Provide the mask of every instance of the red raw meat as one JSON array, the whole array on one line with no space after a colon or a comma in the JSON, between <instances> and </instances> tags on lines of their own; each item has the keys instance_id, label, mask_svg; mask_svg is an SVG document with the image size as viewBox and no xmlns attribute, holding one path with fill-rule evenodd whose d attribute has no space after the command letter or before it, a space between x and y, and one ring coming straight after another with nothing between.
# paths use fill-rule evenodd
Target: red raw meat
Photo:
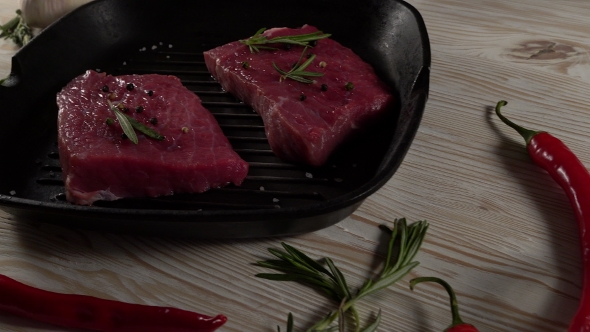
<instances>
[{"instance_id":1,"label":"red raw meat","mask_svg":"<svg viewBox=\"0 0 590 332\"><path fill-rule=\"evenodd\" d=\"M177 77L158 75L139 75L111 76L91 70L71 81L57 96L58 112L58 143L67 199L73 203L89 205L98 200L114 200L126 197L153 197L178 193L197 193L232 183L240 186L248 171L248 164L236 154L212 114L202 106L199 97L184 87ZM123 138L123 131L118 121L108 126L104 120L109 118L117 119L108 104L109 99L113 105L121 104L129 109L127 114L165 136L164 140L150 139L136 130L139 142L135 144L128 139ZM144 109L140 113L136 109L139 105Z\"/></svg>"},{"instance_id":2,"label":"red raw meat","mask_svg":"<svg viewBox=\"0 0 590 332\"><path fill-rule=\"evenodd\" d=\"M322 72L325 76L312 78L316 81L310 85L289 79L280 80L281 74L273 68L272 62L285 71L289 71L299 59L303 51L303 46L293 46L289 48L282 45L275 45L279 50L262 50L258 53L252 53L248 46L238 41L232 42L205 52L205 60L208 70L225 89L255 109L262 116L267 137L273 152L285 160L319 166L324 164L335 148L359 129L367 127L369 122L376 119L383 113L391 110L393 106L393 97L388 87L378 79L372 67L349 49L331 39L320 39L313 48L309 48L306 52L315 54L316 58L306 71ZM319 31L315 27L306 25L299 29L277 28L268 30L262 33L270 39L279 36L305 34ZM347 82L351 82L355 87L351 90L345 89Z\"/></svg>"}]
</instances>

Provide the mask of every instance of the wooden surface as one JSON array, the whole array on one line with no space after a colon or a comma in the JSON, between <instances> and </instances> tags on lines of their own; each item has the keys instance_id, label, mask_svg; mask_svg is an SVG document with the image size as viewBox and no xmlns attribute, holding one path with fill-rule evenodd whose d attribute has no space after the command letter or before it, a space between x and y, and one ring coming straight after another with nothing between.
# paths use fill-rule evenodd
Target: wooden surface
<instances>
[{"instance_id":1,"label":"wooden surface","mask_svg":"<svg viewBox=\"0 0 590 332\"><path fill-rule=\"evenodd\" d=\"M284 239L201 242L128 236L69 229L42 224L22 224L0 211L0 273L47 290L91 295L136 303L177 307L209 314L224 313L230 320L220 331L276 331L277 324L284 328L288 312L294 312L297 327L305 328L335 306L307 287L291 283L266 282L253 276L266 270L248 264L268 255L265 248L278 247L283 240L315 257L331 257L355 287L376 268L380 232L377 226L400 217L429 220L431 227L418 259L420 266L394 286L358 304L363 319L383 309L381 331L442 331L450 322L447 297L442 288L426 283L412 293L407 285L412 276L441 276L454 286L460 301L463 319L478 326L481 331L564 331L577 308L581 286L581 267L577 226L568 200L547 174L529 160L520 137L489 112L500 98L510 102L503 112L524 126L546 130L561 138L586 165L590 165L590 1L500 0L410 0L422 14L428 28L432 50L431 90L423 120L412 146L397 173L383 188L369 198L352 216L333 226L310 234ZM61 331L54 327L0 314L0 331ZM0 42L0 77L10 72L10 58L18 49L8 42ZM19 4L16 0L0 0L0 22L6 22Z\"/></svg>"}]
</instances>

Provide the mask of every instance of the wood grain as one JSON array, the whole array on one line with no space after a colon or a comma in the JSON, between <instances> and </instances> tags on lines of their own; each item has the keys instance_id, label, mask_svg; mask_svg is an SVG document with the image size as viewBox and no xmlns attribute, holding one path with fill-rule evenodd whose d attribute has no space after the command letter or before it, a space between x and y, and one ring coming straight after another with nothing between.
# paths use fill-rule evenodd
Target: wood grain
<instances>
[{"instance_id":1,"label":"wood grain","mask_svg":"<svg viewBox=\"0 0 590 332\"><path fill-rule=\"evenodd\" d=\"M384 253L378 224L390 224L395 218L426 219L432 225L419 257L420 266L398 284L362 302L359 313L366 319L383 309L382 331L441 331L451 322L447 296L439 286L424 283L411 292L407 282L412 276L441 276L453 285L459 298L463 319L478 326L481 331L563 331L576 310L581 289L581 266L577 228L571 208L561 189L543 171L530 162L519 136L495 118L490 110L501 98L509 101L503 113L524 126L546 130L561 138L586 165L590 165L590 37L590 3L586 1L506 0L410 0L426 21L432 48L431 90L423 121L412 146L395 176L347 219L336 225L313 233L285 239L226 241L193 241L130 236L69 229L51 225L16 222L12 216L0 211L0 272L40 288L61 292L85 294L131 302L179 307L208 314L226 313L230 320L220 331L276 331L277 324L284 327L288 311L295 315L297 328L305 328L336 306L315 292L296 284L269 282L253 277L264 270L249 263L268 256L266 249L286 241L314 257L331 256L352 284L358 286L380 266ZM50 326L0 314L0 331L60 331ZM10 72L10 57L17 49L6 41L0 44L0 77ZM17 5L17 0L0 0L0 23L10 18Z\"/></svg>"}]
</instances>

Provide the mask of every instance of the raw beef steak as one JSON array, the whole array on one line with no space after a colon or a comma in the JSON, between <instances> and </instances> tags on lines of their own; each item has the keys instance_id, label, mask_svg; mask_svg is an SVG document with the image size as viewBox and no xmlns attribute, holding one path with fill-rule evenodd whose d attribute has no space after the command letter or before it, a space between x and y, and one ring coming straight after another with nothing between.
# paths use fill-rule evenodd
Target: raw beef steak
<instances>
[{"instance_id":1,"label":"raw beef steak","mask_svg":"<svg viewBox=\"0 0 590 332\"><path fill-rule=\"evenodd\" d=\"M304 46L274 45L278 50L260 49L260 52L251 52L248 46L239 41L232 42L205 52L205 61L209 72L213 75L223 88L254 108L262 116L267 137L272 149L277 155L285 160L319 166L324 164L335 148L358 129L366 127L369 122L393 107L393 97L388 87L378 79L372 67L349 49L331 39L320 39L315 46L304 51ZM284 77L273 67L273 63L287 73L297 62L301 63L307 60L312 54L317 56L305 70L325 74L320 77L309 77L315 81L310 84L300 82ZM298 29L278 28L267 30L262 34L269 39L280 36L305 34L319 31L315 27L306 25Z\"/></svg>"},{"instance_id":2,"label":"raw beef steak","mask_svg":"<svg viewBox=\"0 0 590 332\"><path fill-rule=\"evenodd\" d=\"M115 77L93 71L88 71L72 81L57 94L58 114L58 143L67 199L73 203L89 205L98 200L114 200L125 197L153 197L178 193L203 192L211 188L224 186L230 183L240 185L248 172L248 164L236 154L212 114L202 106L199 98L181 84L180 80L174 76L152 75L129 75ZM106 118L117 119L110 107L108 101L130 116L165 136L163 140L152 139L136 130L139 143L135 144L125 136L119 121L107 125Z\"/></svg>"}]
</instances>

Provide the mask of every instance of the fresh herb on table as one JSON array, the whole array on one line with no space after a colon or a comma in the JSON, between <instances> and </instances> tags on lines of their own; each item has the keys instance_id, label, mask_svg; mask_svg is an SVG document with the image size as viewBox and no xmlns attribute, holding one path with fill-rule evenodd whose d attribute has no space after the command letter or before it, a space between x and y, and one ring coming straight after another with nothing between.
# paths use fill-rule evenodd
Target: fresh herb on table
<instances>
[{"instance_id":1,"label":"fresh herb on table","mask_svg":"<svg viewBox=\"0 0 590 332\"><path fill-rule=\"evenodd\" d=\"M260 49L275 50L279 48L264 45L273 44L282 44L306 46L312 46L313 43L321 39L327 38L331 36L331 34L326 34L321 31L317 31L309 34L292 35L275 37L270 39L262 34L267 28L260 28L251 38L240 40L240 42L248 46L251 52L254 53L260 52Z\"/></svg>"},{"instance_id":2,"label":"fresh herb on table","mask_svg":"<svg viewBox=\"0 0 590 332\"><path fill-rule=\"evenodd\" d=\"M138 138L135 132L137 130L142 133L151 138L158 140L163 140L166 138L157 132L138 121L122 112L109 101L108 100L109 107L115 114L122 128L124 133L134 144L138 144Z\"/></svg>"},{"instance_id":3,"label":"fresh herb on table","mask_svg":"<svg viewBox=\"0 0 590 332\"><path fill-rule=\"evenodd\" d=\"M383 269L375 279L368 279L355 293L350 289L342 272L338 269L330 258L326 258L322 261L327 267L286 243L281 243L285 251L269 248L269 252L278 258L257 262L257 265L278 271L283 273L260 273L255 276L265 279L279 281L296 281L318 289L328 297L339 303L339 309L331 313L308 329L307 332L318 331L336 331L333 322L337 321L339 331L345 331L345 323L344 314L351 313L354 323L356 332L369 332L376 331L381 317L380 311L372 323L361 329L360 318L355 306L359 300L378 291L386 288L398 281L419 264L414 258L418 252L425 237L429 224L425 221L420 221L407 225L405 218L395 220L393 230L385 226L380 227L390 234L387 253ZM292 332L294 328L293 317L290 312L287 322L287 332Z\"/></svg>"},{"instance_id":4,"label":"fresh herb on table","mask_svg":"<svg viewBox=\"0 0 590 332\"><path fill-rule=\"evenodd\" d=\"M307 47L306 46L297 62L296 62L288 72L283 70L277 66L273 61L272 65L281 75L280 80L282 81L289 78L302 83L310 84L314 82L314 80L305 77L320 77L325 74L319 72L315 72L305 71L306 68L312 63L316 56L315 54L311 55L305 62L301 63L303 59L307 49Z\"/></svg>"},{"instance_id":5,"label":"fresh herb on table","mask_svg":"<svg viewBox=\"0 0 590 332\"><path fill-rule=\"evenodd\" d=\"M16 13L18 15L3 25L0 26L0 37L3 37L5 39L10 39L16 44L21 47L29 42L33 37L32 29L25 23L21 10L17 10Z\"/></svg>"}]
</instances>

